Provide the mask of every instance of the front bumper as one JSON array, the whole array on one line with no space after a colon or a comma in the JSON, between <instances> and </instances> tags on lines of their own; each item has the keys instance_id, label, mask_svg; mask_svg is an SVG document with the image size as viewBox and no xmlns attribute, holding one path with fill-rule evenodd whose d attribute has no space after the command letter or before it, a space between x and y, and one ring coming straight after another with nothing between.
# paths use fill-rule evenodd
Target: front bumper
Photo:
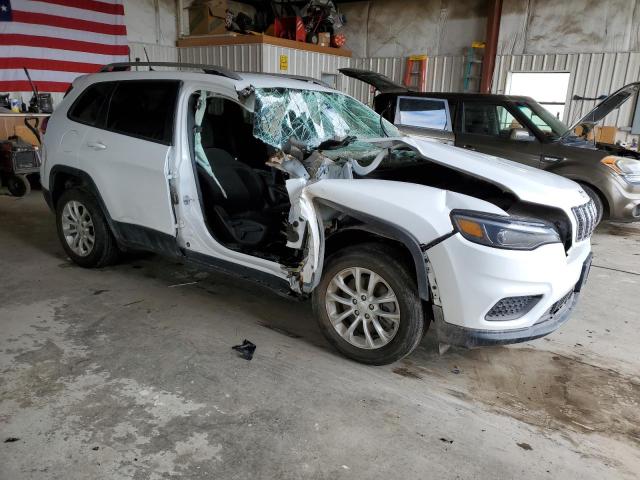
<instances>
[{"instance_id":1,"label":"front bumper","mask_svg":"<svg viewBox=\"0 0 640 480\"><path fill-rule=\"evenodd\" d=\"M443 343L467 346L489 345L520 342L546 335L566 321L575 304L580 289L587 274L591 256L589 240L574 244L567 254L561 244L544 245L532 251L518 251L497 249L474 244L457 234L426 251L433 275L430 279L437 289L439 302L435 300L434 321L439 340ZM496 303L507 297L534 296L538 299L533 307L517 318L511 317L499 320L487 316ZM562 301L562 309L557 308Z\"/></svg>"},{"instance_id":2,"label":"front bumper","mask_svg":"<svg viewBox=\"0 0 640 480\"><path fill-rule=\"evenodd\" d=\"M506 330L486 330L466 328L447 323L444 319L441 308L434 306L434 321L438 342L446 344L469 348L485 346L511 344L524 342L545 336L556 330L568 320L577 303L579 292L571 292L570 296L557 311L553 313L553 308L548 311L532 326L518 329Z\"/></svg>"},{"instance_id":3,"label":"front bumper","mask_svg":"<svg viewBox=\"0 0 640 480\"><path fill-rule=\"evenodd\" d=\"M605 185L600 186L606 195L609 206L609 220L627 222L640 221L640 185L633 185L628 183L619 177L610 174L610 181Z\"/></svg>"}]
</instances>

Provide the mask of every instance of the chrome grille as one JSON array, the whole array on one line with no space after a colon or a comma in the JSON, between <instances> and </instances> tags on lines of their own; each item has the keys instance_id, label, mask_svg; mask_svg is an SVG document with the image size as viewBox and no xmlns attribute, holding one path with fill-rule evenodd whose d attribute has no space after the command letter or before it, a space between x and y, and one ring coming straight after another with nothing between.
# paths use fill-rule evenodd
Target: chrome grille
<instances>
[{"instance_id":1,"label":"chrome grille","mask_svg":"<svg viewBox=\"0 0 640 480\"><path fill-rule=\"evenodd\" d=\"M597 212L594 202L591 200L587 203L577 207L573 207L572 210L577 225L575 238L577 242L583 241L591 236L596 226Z\"/></svg>"}]
</instances>

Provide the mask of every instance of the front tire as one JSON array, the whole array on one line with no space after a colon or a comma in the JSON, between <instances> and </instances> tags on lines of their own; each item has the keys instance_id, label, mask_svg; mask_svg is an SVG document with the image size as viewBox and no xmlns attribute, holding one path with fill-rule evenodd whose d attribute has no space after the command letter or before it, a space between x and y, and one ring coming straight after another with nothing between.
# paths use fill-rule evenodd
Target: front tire
<instances>
[{"instance_id":1,"label":"front tire","mask_svg":"<svg viewBox=\"0 0 640 480\"><path fill-rule=\"evenodd\" d=\"M582 184L580 185L594 203L596 210L597 217L596 220L596 225L602 221L604 214L604 205L600 195L587 185Z\"/></svg>"},{"instance_id":2,"label":"front tire","mask_svg":"<svg viewBox=\"0 0 640 480\"><path fill-rule=\"evenodd\" d=\"M401 252L384 244L359 244L340 250L327 260L322 279L313 293L313 308L321 330L329 342L345 356L366 364L380 365L392 363L411 353L421 341L425 330L425 322L416 283L407 267L401 260Z\"/></svg>"},{"instance_id":3,"label":"front tire","mask_svg":"<svg viewBox=\"0 0 640 480\"><path fill-rule=\"evenodd\" d=\"M89 193L79 189L71 189L64 192L58 201L56 207L56 219L58 235L64 249L73 262L85 268L93 268L102 267L114 263L117 259L119 252L115 239L110 230L103 212L95 198Z\"/></svg>"}]
</instances>

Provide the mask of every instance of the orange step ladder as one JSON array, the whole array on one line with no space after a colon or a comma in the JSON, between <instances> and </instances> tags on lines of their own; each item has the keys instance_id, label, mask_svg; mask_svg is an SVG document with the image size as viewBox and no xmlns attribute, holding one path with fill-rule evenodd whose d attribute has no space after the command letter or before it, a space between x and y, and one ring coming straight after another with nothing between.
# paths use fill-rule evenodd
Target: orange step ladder
<instances>
[{"instance_id":1,"label":"orange step ladder","mask_svg":"<svg viewBox=\"0 0 640 480\"><path fill-rule=\"evenodd\" d=\"M418 91L422 92L426 91L426 85L427 55L413 55L408 57L405 70L403 82L405 86L413 88Z\"/></svg>"}]
</instances>

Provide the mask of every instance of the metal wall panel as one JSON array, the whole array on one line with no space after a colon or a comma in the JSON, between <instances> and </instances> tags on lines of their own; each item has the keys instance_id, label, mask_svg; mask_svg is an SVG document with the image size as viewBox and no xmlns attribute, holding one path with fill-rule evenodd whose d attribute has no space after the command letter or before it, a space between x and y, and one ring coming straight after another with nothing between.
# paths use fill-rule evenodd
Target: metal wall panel
<instances>
[{"instance_id":1,"label":"metal wall panel","mask_svg":"<svg viewBox=\"0 0 640 480\"><path fill-rule=\"evenodd\" d=\"M141 61L146 61L145 48L151 61L160 62L178 62L179 60L177 47L134 42L129 42L130 53L129 55L132 62L138 57Z\"/></svg>"},{"instance_id":2,"label":"metal wall panel","mask_svg":"<svg viewBox=\"0 0 640 480\"><path fill-rule=\"evenodd\" d=\"M262 71L265 73L276 73L298 75L321 79L323 74L334 74L339 75L337 85L338 89L346 92L348 83L340 80L338 69L350 66L350 58L346 57L302 50L265 44L263 46L263 56ZM288 58L288 70L280 70L280 56L285 54Z\"/></svg>"},{"instance_id":3,"label":"metal wall panel","mask_svg":"<svg viewBox=\"0 0 640 480\"><path fill-rule=\"evenodd\" d=\"M621 52L615 53L548 54L544 55L499 55L496 60L496 67L492 93L505 93L509 72L531 72L546 71L569 72L570 76L564 120L567 123L572 124L594 107L599 102L590 100L572 100L574 95L584 96L593 98L613 92L627 83L640 80L640 52ZM626 128L631 125L635 103L629 100L622 108L606 117L603 124Z\"/></svg>"},{"instance_id":4,"label":"metal wall panel","mask_svg":"<svg viewBox=\"0 0 640 480\"><path fill-rule=\"evenodd\" d=\"M435 92L462 91L462 80L464 68L464 56L435 56L429 58L427 64L427 73L426 90ZM351 59L351 67L373 71L383 74L398 83L402 83L407 58L402 57L387 57L383 58L359 58ZM368 84L355 80L350 80L348 93L364 103L371 105L373 100L373 95Z\"/></svg>"},{"instance_id":5,"label":"metal wall panel","mask_svg":"<svg viewBox=\"0 0 640 480\"><path fill-rule=\"evenodd\" d=\"M180 62L185 63L197 63L221 66L235 71L254 72L258 72L262 71L262 50L261 45L255 44L247 44L245 45L228 45L178 48L179 54Z\"/></svg>"}]
</instances>

